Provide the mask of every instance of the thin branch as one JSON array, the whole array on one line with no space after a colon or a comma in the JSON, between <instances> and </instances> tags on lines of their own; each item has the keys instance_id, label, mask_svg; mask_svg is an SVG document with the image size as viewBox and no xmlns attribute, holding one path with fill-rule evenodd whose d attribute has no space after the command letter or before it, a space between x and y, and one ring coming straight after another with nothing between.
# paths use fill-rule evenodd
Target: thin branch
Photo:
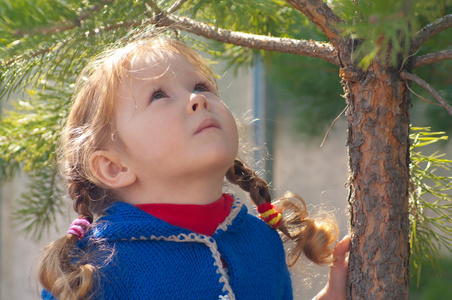
<instances>
[{"instance_id":1,"label":"thin branch","mask_svg":"<svg viewBox=\"0 0 452 300\"><path fill-rule=\"evenodd\" d=\"M407 83L406 86L410 92L417 96L418 97L422 100L428 103L433 105L442 107L443 106L437 103L432 102L425 98L420 95L411 89Z\"/></svg>"},{"instance_id":2,"label":"thin branch","mask_svg":"<svg viewBox=\"0 0 452 300\"><path fill-rule=\"evenodd\" d=\"M431 23L427 25L416 33L412 42L411 49L411 53L416 51L426 42L432 37L441 32L451 27L452 27L452 14L450 14L438 19Z\"/></svg>"},{"instance_id":3,"label":"thin branch","mask_svg":"<svg viewBox=\"0 0 452 300\"><path fill-rule=\"evenodd\" d=\"M157 22L156 26L166 26L188 32L217 41L244 47L262 50L306 56L318 58L333 64L339 66L339 61L337 51L331 44L309 40L302 40L283 38L271 37L227 30L219 28L200 22L188 18L175 16L173 15L169 16L163 15Z\"/></svg>"},{"instance_id":4,"label":"thin branch","mask_svg":"<svg viewBox=\"0 0 452 300\"><path fill-rule=\"evenodd\" d=\"M349 104L346 105L346 106L341 112L333 121L326 133L322 142L320 146L322 148L325 143L327 138L334 125L345 112L349 106Z\"/></svg>"},{"instance_id":5,"label":"thin branch","mask_svg":"<svg viewBox=\"0 0 452 300\"><path fill-rule=\"evenodd\" d=\"M26 57L33 58L38 57L36 56L42 55L51 51L56 46L52 46L27 54L23 54L15 57L5 62L1 61L0 62L0 66L9 66L14 63Z\"/></svg>"},{"instance_id":6,"label":"thin branch","mask_svg":"<svg viewBox=\"0 0 452 300\"><path fill-rule=\"evenodd\" d=\"M179 0L175 2L172 6L167 12L167 14L171 14L175 12L181 8L188 0Z\"/></svg>"},{"instance_id":7,"label":"thin branch","mask_svg":"<svg viewBox=\"0 0 452 300\"><path fill-rule=\"evenodd\" d=\"M313 22L327 37L332 44L338 49L341 38L341 33L336 26L338 24L344 21L334 13L329 7L326 3L321 0L286 0L286 2L292 5L296 9L301 12Z\"/></svg>"},{"instance_id":8,"label":"thin branch","mask_svg":"<svg viewBox=\"0 0 452 300\"><path fill-rule=\"evenodd\" d=\"M441 95L426 82L413 74L404 71L400 73L402 79L411 81L416 83L420 86L422 87L430 93L440 104L443 108L445 108L448 113L452 116L452 108L448 102L444 99L443 99Z\"/></svg>"},{"instance_id":9,"label":"thin branch","mask_svg":"<svg viewBox=\"0 0 452 300\"><path fill-rule=\"evenodd\" d=\"M444 50L433 53L431 53L415 58L413 62L413 69L444 60L452 59L452 49L448 49L450 50Z\"/></svg>"}]
</instances>

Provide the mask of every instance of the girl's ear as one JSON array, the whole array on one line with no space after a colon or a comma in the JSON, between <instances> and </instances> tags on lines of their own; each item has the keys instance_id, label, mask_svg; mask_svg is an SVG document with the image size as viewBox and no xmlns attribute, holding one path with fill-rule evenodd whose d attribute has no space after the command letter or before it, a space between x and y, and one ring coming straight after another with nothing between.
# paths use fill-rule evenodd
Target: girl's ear
<instances>
[{"instance_id":1,"label":"girl's ear","mask_svg":"<svg viewBox=\"0 0 452 300\"><path fill-rule=\"evenodd\" d=\"M98 180L104 184L109 188L114 189L122 188L128 186L132 184L136 181L136 176L132 169L125 165L122 160L120 156L117 152L105 150L100 150L93 153L90 158L90 167L93 173Z\"/></svg>"}]
</instances>

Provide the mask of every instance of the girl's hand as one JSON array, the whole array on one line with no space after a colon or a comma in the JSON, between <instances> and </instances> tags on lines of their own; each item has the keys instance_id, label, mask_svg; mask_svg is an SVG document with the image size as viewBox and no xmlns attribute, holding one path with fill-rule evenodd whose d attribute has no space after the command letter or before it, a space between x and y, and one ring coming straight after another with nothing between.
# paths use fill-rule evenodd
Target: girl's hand
<instances>
[{"instance_id":1,"label":"girl's hand","mask_svg":"<svg viewBox=\"0 0 452 300\"><path fill-rule=\"evenodd\" d=\"M339 300L346 299L346 290L345 292L347 278L348 260L347 253L350 247L350 236L346 236L334 247L333 257L334 261L330 268L328 280L327 285L323 289L313 300L331 300L329 299Z\"/></svg>"}]
</instances>

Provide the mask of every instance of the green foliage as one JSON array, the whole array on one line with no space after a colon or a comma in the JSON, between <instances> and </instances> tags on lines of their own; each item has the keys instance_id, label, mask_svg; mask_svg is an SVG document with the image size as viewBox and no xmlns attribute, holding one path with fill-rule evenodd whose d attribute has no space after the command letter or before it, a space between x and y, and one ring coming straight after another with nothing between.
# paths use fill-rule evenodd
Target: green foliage
<instances>
[{"instance_id":1,"label":"green foliage","mask_svg":"<svg viewBox=\"0 0 452 300\"><path fill-rule=\"evenodd\" d=\"M209 23L217 27L223 28L227 28L228 30L241 31L249 33L262 34L266 35L275 31L282 32L282 29L287 27L287 17L293 10L289 8L285 1L271 0L252 1L242 0L227 0L221 1L199 0L197 1L190 1L193 5L187 4L181 11L183 14L204 22Z\"/></svg>"},{"instance_id":2,"label":"green foliage","mask_svg":"<svg viewBox=\"0 0 452 300\"><path fill-rule=\"evenodd\" d=\"M359 45L354 56L356 62L362 69L367 69L372 61L377 58L383 63L387 65L399 68L409 54L412 38L419 29L436 19L444 15L452 1L448 0L441 0L429 1L417 0L407 1L403 0L387 1L365 1L343 0L335 0L331 2L335 11L345 22L338 27L342 30L344 36L351 37L356 40Z\"/></svg>"},{"instance_id":3,"label":"green foliage","mask_svg":"<svg viewBox=\"0 0 452 300\"><path fill-rule=\"evenodd\" d=\"M7 180L11 178L18 172L20 168L27 172L31 172L43 168L47 168L51 167L56 159L56 144L58 140L62 124L65 118L67 107L70 97L69 92L64 93L64 90L56 90L49 87L45 92L30 92L31 99L27 100L22 100L12 103L13 109L8 111L4 111L4 115L0 120L0 172L2 180Z\"/></svg>"},{"instance_id":4,"label":"green foliage","mask_svg":"<svg viewBox=\"0 0 452 300\"><path fill-rule=\"evenodd\" d=\"M412 141L411 152L411 162L410 170L411 178L410 201L411 242L411 262L414 268L417 272L418 284L423 263L428 259L437 269L438 263L436 258L441 256L441 248L443 247L452 253L452 175L440 175L441 171L450 171L452 160L446 158L436 152L430 155L425 155L418 149L447 139L443 132L430 132L430 128L419 128L413 127L410 137Z\"/></svg>"},{"instance_id":5,"label":"green foliage","mask_svg":"<svg viewBox=\"0 0 452 300\"><path fill-rule=\"evenodd\" d=\"M46 91L29 91L30 99L25 99L12 103L12 109L5 112L0 121L0 174L2 183L22 171L29 176L29 181L26 191L18 202L13 216L17 223L24 232L35 238L39 239L44 231L54 224L56 216L61 213L63 192L58 181L59 177L56 163L57 159L57 144L66 115L71 89L54 89L47 85Z\"/></svg>"},{"instance_id":6,"label":"green foliage","mask_svg":"<svg viewBox=\"0 0 452 300\"><path fill-rule=\"evenodd\" d=\"M182 12L188 16L218 27L230 30L267 36L274 36L286 38L292 38L299 35L303 32L305 38L311 38L313 31L318 32L313 25L309 23L308 19L295 10L284 1L276 0L252 1L240 0L242 1L221 1L217 2L206 0L194 1L196 3L192 6L188 5ZM195 48L211 55L216 58L227 62L226 68L237 71L239 67L255 65L258 56L268 62L272 55L268 52L216 42L211 40L202 40L196 39L194 42Z\"/></svg>"}]
</instances>

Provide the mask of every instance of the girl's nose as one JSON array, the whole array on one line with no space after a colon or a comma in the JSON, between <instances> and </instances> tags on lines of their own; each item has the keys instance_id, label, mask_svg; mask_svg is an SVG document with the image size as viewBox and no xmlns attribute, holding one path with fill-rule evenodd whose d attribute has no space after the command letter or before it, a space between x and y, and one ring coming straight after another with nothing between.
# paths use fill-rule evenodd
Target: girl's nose
<instances>
[{"instance_id":1,"label":"girl's nose","mask_svg":"<svg viewBox=\"0 0 452 300\"><path fill-rule=\"evenodd\" d=\"M204 110L210 111L210 104L208 100L205 96L205 95L198 93L193 93L190 95L190 99L188 102L187 106L187 110L189 113L193 113L199 110L206 109Z\"/></svg>"}]
</instances>

